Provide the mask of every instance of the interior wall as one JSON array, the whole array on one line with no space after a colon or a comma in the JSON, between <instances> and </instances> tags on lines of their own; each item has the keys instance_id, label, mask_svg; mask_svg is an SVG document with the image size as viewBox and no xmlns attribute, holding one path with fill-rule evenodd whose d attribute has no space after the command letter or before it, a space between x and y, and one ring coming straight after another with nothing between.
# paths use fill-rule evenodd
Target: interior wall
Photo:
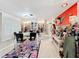
<instances>
[{"instance_id":1,"label":"interior wall","mask_svg":"<svg viewBox=\"0 0 79 59\"><path fill-rule=\"evenodd\" d=\"M69 16L76 16L77 14L77 3L76 3L73 5L61 14L56 18L63 17L64 17L63 21L59 24L64 25L68 25L69 23Z\"/></svg>"},{"instance_id":2,"label":"interior wall","mask_svg":"<svg viewBox=\"0 0 79 59\"><path fill-rule=\"evenodd\" d=\"M77 11L78 17L79 19L79 0L78 0L78 4L77 8L78 12Z\"/></svg>"},{"instance_id":3,"label":"interior wall","mask_svg":"<svg viewBox=\"0 0 79 59\"><path fill-rule=\"evenodd\" d=\"M1 57L12 50L13 49L15 44L16 44L16 41L15 41L13 32L16 32L20 30L21 29L20 26L21 28L20 23L20 19L14 16L4 12L3 11L1 16L0 14L0 17L2 17L2 19L0 19L0 26L1 24L0 28L2 31L0 31L1 32L3 33L1 33L1 37L0 41L1 39L0 44L0 57Z\"/></svg>"},{"instance_id":4,"label":"interior wall","mask_svg":"<svg viewBox=\"0 0 79 59\"><path fill-rule=\"evenodd\" d=\"M1 29L2 25L1 21L2 22L1 18L2 20L2 13L0 13L0 43L1 41L1 34L2 30Z\"/></svg>"}]
</instances>

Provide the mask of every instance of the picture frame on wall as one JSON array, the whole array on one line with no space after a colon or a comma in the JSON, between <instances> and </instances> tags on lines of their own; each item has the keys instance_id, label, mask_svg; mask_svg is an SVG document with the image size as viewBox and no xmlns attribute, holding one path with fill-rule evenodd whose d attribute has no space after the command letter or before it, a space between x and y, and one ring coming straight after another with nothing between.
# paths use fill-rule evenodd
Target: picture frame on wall
<instances>
[{"instance_id":1,"label":"picture frame on wall","mask_svg":"<svg viewBox=\"0 0 79 59\"><path fill-rule=\"evenodd\" d=\"M70 16L69 19L70 24L74 24L78 22L79 24L79 18L76 16Z\"/></svg>"}]
</instances>

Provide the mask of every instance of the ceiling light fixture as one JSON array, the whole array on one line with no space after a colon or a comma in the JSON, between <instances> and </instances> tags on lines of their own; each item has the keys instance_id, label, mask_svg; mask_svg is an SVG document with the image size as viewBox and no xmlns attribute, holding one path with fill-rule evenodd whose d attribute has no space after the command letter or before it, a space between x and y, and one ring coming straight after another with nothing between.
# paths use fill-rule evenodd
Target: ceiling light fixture
<instances>
[{"instance_id":1,"label":"ceiling light fixture","mask_svg":"<svg viewBox=\"0 0 79 59\"><path fill-rule=\"evenodd\" d=\"M61 7L65 7L69 5L68 4L67 1L65 4L64 2L61 6Z\"/></svg>"}]
</instances>

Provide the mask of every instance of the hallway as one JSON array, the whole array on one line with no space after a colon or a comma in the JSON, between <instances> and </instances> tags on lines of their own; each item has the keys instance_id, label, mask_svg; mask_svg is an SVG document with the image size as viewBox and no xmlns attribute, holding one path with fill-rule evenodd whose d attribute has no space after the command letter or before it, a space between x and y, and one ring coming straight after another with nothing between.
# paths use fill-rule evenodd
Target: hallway
<instances>
[{"instance_id":1,"label":"hallway","mask_svg":"<svg viewBox=\"0 0 79 59\"><path fill-rule=\"evenodd\" d=\"M79 32L79 0L0 0L0 58L66 58L64 57L68 58L73 57L71 58L79 57L79 34L78 36Z\"/></svg>"}]
</instances>

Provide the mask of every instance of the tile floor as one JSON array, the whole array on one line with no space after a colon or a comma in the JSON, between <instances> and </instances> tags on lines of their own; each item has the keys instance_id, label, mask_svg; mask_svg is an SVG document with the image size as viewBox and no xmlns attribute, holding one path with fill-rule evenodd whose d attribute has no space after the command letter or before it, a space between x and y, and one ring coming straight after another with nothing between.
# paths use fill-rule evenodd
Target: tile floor
<instances>
[{"instance_id":1,"label":"tile floor","mask_svg":"<svg viewBox=\"0 0 79 59\"><path fill-rule=\"evenodd\" d=\"M42 39L41 42L39 51L38 58L60 58L58 50L58 48L53 40L47 36L44 37L44 36L40 38Z\"/></svg>"}]
</instances>

